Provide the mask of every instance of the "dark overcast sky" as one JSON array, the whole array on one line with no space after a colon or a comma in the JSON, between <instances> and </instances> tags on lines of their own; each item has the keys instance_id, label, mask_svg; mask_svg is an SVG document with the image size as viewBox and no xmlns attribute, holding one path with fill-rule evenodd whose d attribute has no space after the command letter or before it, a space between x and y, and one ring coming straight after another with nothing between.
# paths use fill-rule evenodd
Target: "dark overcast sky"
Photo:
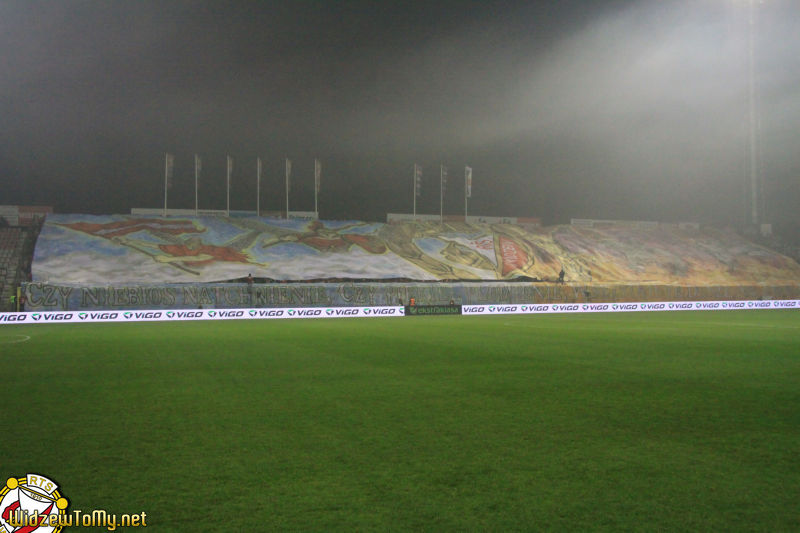
<instances>
[{"instance_id":1,"label":"dark overcast sky","mask_svg":"<svg viewBox=\"0 0 800 533\"><path fill-rule=\"evenodd\" d=\"M438 163L451 168L445 211L463 213L463 166L474 167L472 214L542 216L548 224L579 217L681 220L734 224L744 220L748 129L748 0L701 0L501 2L473 1L402 2L56 1L0 1L0 179L2 204L52 204L61 212L121 213L133 206L161 206L164 152L176 154L176 176L170 206L193 208L192 153L202 154L201 208L225 208L225 154L235 157L232 209L254 209L256 155L266 161L262 208L281 208L283 156L294 160L293 209L313 209L313 157L323 161L321 217L381 220L387 212L411 212L413 163L424 166L424 188L418 211L438 213ZM766 0L758 6L756 59L760 104L760 135L768 217L783 228L797 228L800 176L800 4L796 0Z\"/></svg>"}]
</instances>

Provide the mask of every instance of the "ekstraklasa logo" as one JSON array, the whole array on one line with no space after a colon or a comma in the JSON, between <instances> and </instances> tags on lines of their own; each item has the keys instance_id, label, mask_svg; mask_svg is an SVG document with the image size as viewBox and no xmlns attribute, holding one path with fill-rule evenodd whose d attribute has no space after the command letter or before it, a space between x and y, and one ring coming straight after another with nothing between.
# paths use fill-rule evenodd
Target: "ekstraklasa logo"
<instances>
[{"instance_id":1,"label":"ekstraklasa logo","mask_svg":"<svg viewBox=\"0 0 800 533\"><path fill-rule=\"evenodd\" d=\"M64 528L59 523L59 516L63 517L69 504L68 500L59 493L57 483L39 474L28 473L25 477L12 477L7 480L5 486L0 492L0 524L3 532L16 533L28 532L45 533L58 533Z\"/></svg>"}]
</instances>

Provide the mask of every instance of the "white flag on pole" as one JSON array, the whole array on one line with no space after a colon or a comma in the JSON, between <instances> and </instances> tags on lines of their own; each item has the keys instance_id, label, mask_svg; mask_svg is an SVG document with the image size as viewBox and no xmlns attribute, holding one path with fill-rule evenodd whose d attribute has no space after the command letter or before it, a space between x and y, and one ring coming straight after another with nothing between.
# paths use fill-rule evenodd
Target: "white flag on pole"
<instances>
[{"instance_id":1,"label":"white flag on pole","mask_svg":"<svg viewBox=\"0 0 800 533\"><path fill-rule=\"evenodd\" d=\"M290 159L286 158L285 161L285 172L286 182L287 194L290 190L291 186L291 177L292 163Z\"/></svg>"},{"instance_id":2,"label":"white flag on pole","mask_svg":"<svg viewBox=\"0 0 800 533\"><path fill-rule=\"evenodd\" d=\"M315 169L314 173L315 183L315 192L318 193L320 189L321 175L321 164L319 160L315 158L314 164L315 162Z\"/></svg>"},{"instance_id":3,"label":"white flag on pole","mask_svg":"<svg viewBox=\"0 0 800 533\"><path fill-rule=\"evenodd\" d=\"M465 194L467 198L471 198L472 178L472 168L466 165L465 170Z\"/></svg>"}]
</instances>

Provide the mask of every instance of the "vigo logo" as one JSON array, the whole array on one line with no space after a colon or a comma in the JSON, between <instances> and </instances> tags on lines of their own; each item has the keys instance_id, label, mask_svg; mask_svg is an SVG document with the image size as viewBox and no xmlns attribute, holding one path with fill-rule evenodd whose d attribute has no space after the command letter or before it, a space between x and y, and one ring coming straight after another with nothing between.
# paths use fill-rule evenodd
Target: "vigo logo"
<instances>
[{"instance_id":1,"label":"vigo logo","mask_svg":"<svg viewBox=\"0 0 800 533\"><path fill-rule=\"evenodd\" d=\"M463 309L465 313L482 313L485 311L485 307L481 306L465 306Z\"/></svg>"},{"instance_id":2,"label":"vigo logo","mask_svg":"<svg viewBox=\"0 0 800 533\"><path fill-rule=\"evenodd\" d=\"M67 321L72 319L74 315L73 313L44 313L40 316L46 321ZM34 316L34 321L39 319Z\"/></svg>"},{"instance_id":3,"label":"vigo logo","mask_svg":"<svg viewBox=\"0 0 800 533\"><path fill-rule=\"evenodd\" d=\"M186 311L184 312L181 311L174 313L177 318L203 318L203 311Z\"/></svg>"},{"instance_id":4,"label":"vigo logo","mask_svg":"<svg viewBox=\"0 0 800 533\"><path fill-rule=\"evenodd\" d=\"M752 306L758 308L767 308L771 307L771 302L767 301L763 301L765 302L754 302L753 301Z\"/></svg>"},{"instance_id":5,"label":"vigo logo","mask_svg":"<svg viewBox=\"0 0 800 533\"><path fill-rule=\"evenodd\" d=\"M138 319L156 319L161 318L163 312L135 312L134 317Z\"/></svg>"},{"instance_id":6,"label":"vigo logo","mask_svg":"<svg viewBox=\"0 0 800 533\"><path fill-rule=\"evenodd\" d=\"M746 303L742 302L732 302L727 304L728 309L729 308L744 308ZM723 307L725 307L726 305L724 302Z\"/></svg>"},{"instance_id":7,"label":"vigo logo","mask_svg":"<svg viewBox=\"0 0 800 533\"><path fill-rule=\"evenodd\" d=\"M98 312L94 313L89 313L89 317L94 320L114 320L118 318L118 313L114 312Z\"/></svg>"},{"instance_id":8,"label":"vigo logo","mask_svg":"<svg viewBox=\"0 0 800 533\"><path fill-rule=\"evenodd\" d=\"M521 309L522 311L527 313L538 312L547 312L551 308L547 305L533 305L531 306L522 306Z\"/></svg>"},{"instance_id":9,"label":"vigo logo","mask_svg":"<svg viewBox=\"0 0 800 533\"><path fill-rule=\"evenodd\" d=\"M665 304L661 303L656 303L658 304L642 304L641 308L645 309L650 310L658 310L663 309L665 308Z\"/></svg>"},{"instance_id":10,"label":"vigo logo","mask_svg":"<svg viewBox=\"0 0 800 533\"><path fill-rule=\"evenodd\" d=\"M88 319L88 314L84 312L80 312L78 315L78 316L80 320L85 320L87 317Z\"/></svg>"},{"instance_id":11,"label":"vigo logo","mask_svg":"<svg viewBox=\"0 0 800 533\"><path fill-rule=\"evenodd\" d=\"M553 305L553 310L566 311L578 311L579 309L579 305L575 304L573 305L567 304L557 305Z\"/></svg>"},{"instance_id":12,"label":"vigo logo","mask_svg":"<svg viewBox=\"0 0 800 533\"><path fill-rule=\"evenodd\" d=\"M26 320L27 316L22 314L18 315L14 314L0 314L0 322L21 322Z\"/></svg>"},{"instance_id":13,"label":"vigo logo","mask_svg":"<svg viewBox=\"0 0 800 533\"><path fill-rule=\"evenodd\" d=\"M517 311L518 307L519 306L499 306L495 308L497 313L512 313Z\"/></svg>"},{"instance_id":14,"label":"vigo logo","mask_svg":"<svg viewBox=\"0 0 800 533\"><path fill-rule=\"evenodd\" d=\"M720 304L717 302L706 302L704 303L699 303L698 302L697 307L703 309L716 309L720 307Z\"/></svg>"},{"instance_id":15,"label":"vigo logo","mask_svg":"<svg viewBox=\"0 0 800 533\"><path fill-rule=\"evenodd\" d=\"M583 306L586 308L588 307L589 310L596 311L608 310L609 307L608 304L590 304L587 306Z\"/></svg>"},{"instance_id":16,"label":"vigo logo","mask_svg":"<svg viewBox=\"0 0 800 533\"><path fill-rule=\"evenodd\" d=\"M783 308L796 307L798 302L794 301L777 301L773 303L775 307Z\"/></svg>"},{"instance_id":17,"label":"vigo logo","mask_svg":"<svg viewBox=\"0 0 800 533\"><path fill-rule=\"evenodd\" d=\"M351 316L358 315L358 309L348 309L347 308L343 309L327 310L326 311L326 314L330 315L339 316ZM367 313L368 309L365 309L365 313ZM329 314L327 311L332 311Z\"/></svg>"},{"instance_id":18,"label":"vigo logo","mask_svg":"<svg viewBox=\"0 0 800 533\"><path fill-rule=\"evenodd\" d=\"M637 309L637 305L635 304L621 304L617 307L621 310L635 310Z\"/></svg>"},{"instance_id":19,"label":"vigo logo","mask_svg":"<svg viewBox=\"0 0 800 533\"><path fill-rule=\"evenodd\" d=\"M299 309L301 310L296 310L295 313L299 316L317 316L321 315L322 311L319 309Z\"/></svg>"},{"instance_id":20,"label":"vigo logo","mask_svg":"<svg viewBox=\"0 0 800 533\"><path fill-rule=\"evenodd\" d=\"M123 314L124 318L129 319L133 316L133 313L129 312L124 312Z\"/></svg>"},{"instance_id":21,"label":"vigo logo","mask_svg":"<svg viewBox=\"0 0 800 533\"><path fill-rule=\"evenodd\" d=\"M373 309L371 310L372 314L377 315L394 315L396 311L395 309L389 308L376 308L378 309ZM365 311L367 311L366 308Z\"/></svg>"},{"instance_id":22,"label":"vigo logo","mask_svg":"<svg viewBox=\"0 0 800 533\"><path fill-rule=\"evenodd\" d=\"M283 316L285 310L279 309L271 309L269 310L265 310L253 311L257 316L262 317L278 317Z\"/></svg>"},{"instance_id":23,"label":"vigo logo","mask_svg":"<svg viewBox=\"0 0 800 533\"><path fill-rule=\"evenodd\" d=\"M672 308L679 309L691 309L693 304L689 303L676 303L674 304L670 304L671 309Z\"/></svg>"},{"instance_id":24,"label":"vigo logo","mask_svg":"<svg viewBox=\"0 0 800 533\"><path fill-rule=\"evenodd\" d=\"M227 318L240 317L244 316L244 311L217 311L216 314L218 318ZM211 312L209 312L209 315L211 315Z\"/></svg>"},{"instance_id":25,"label":"vigo logo","mask_svg":"<svg viewBox=\"0 0 800 533\"><path fill-rule=\"evenodd\" d=\"M326 309L326 315L331 316L334 314L334 310L332 309Z\"/></svg>"}]
</instances>

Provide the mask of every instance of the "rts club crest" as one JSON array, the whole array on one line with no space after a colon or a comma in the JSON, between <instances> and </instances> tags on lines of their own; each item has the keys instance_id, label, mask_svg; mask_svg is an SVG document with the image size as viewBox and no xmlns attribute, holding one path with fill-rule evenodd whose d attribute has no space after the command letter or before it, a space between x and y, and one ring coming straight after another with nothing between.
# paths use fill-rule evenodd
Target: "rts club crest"
<instances>
[{"instance_id":1,"label":"rts club crest","mask_svg":"<svg viewBox=\"0 0 800 533\"><path fill-rule=\"evenodd\" d=\"M13 477L9 478L0 493L0 533L20 533L24 532L49 533L59 533L64 527L58 524L58 515L65 515L68 504L68 500L59 493L57 484L44 476L29 473L24 477L17 478Z\"/></svg>"}]
</instances>

